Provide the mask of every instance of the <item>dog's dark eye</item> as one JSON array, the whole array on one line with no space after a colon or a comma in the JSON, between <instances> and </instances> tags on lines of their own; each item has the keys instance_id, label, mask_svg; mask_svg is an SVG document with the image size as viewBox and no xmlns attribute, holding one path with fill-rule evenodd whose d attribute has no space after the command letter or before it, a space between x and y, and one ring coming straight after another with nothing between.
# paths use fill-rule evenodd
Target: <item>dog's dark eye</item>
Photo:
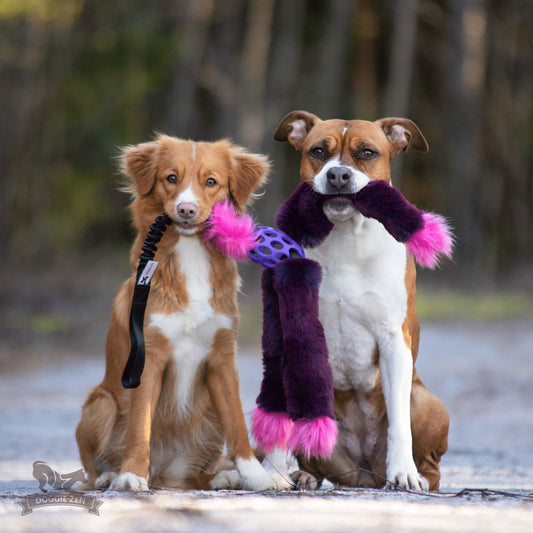
<instances>
[{"instance_id":1,"label":"dog's dark eye","mask_svg":"<svg viewBox=\"0 0 533 533\"><path fill-rule=\"evenodd\" d=\"M325 155L325 152L323 148L319 147L315 147L310 151L312 156L318 159L324 159Z\"/></svg>"},{"instance_id":2,"label":"dog's dark eye","mask_svg":"<svg viewBox=\"0 0 533 533\"><path fill-rule=\"evenodd\" d=\"M173 174L170 175L166 177L167 181L172 184L176 184L177 182L177 176Z\"/></svg>"},{"instance_id":3,"label":"dog's dark eye","mask_svg":"<svg viewBox=\"0 0 533 533\"><path fill-rule=\"evenodd\" d=\"M206 181L206 186L209 187L213 187L217 185L217 181L212 177L209 177Z\"/></svg>"},{"instance_id":4,"label":"dog's dark eye","mask_svg":"<svg viewBox=\"0 0 533 533\"><path fill-rule=\"evenodd\" d=\"M356 154L358 158L366 160L369 160L375 157L378 153L373 150L368 148L365 148L361 150Z\"/></svg>"}]
</instances>

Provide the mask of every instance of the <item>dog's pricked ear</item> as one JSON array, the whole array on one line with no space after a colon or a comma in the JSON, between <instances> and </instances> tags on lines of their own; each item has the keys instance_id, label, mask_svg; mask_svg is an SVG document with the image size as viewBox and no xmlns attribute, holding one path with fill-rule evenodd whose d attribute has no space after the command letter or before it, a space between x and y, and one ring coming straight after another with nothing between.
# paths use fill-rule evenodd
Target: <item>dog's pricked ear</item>
<instances>
[{"instance_id":1,"label":"dog's pricked ear","mask_svg":"<svg viewBox=\"0 0 533 533\"><path fill-rule=\"evenodd\" d=\"M266 156L249 153L243 148L235 146L230 149L232 157L231 166L230 181L229 185L231 198L237 209L243 209L250 200L252 193L259 187L266 182L267 176L271 166Z\"/></svg>"},{"instance_id":2,"label":"dog's pricked ear","mask_svg":"<svg viewBox=\"0 0 533 533\"><path fill-rule=\"evenodd\" d=\"M386 117L375 122L378 126L382 128L390 142L397 147L396 153L402 150L408 151L413 150L417 150L423 152L429 152L429 147L427 141L415 123L408 119L395 117Z\"/></svg>"},{"instance_id":3,"label":"dog's pricked ear","mask_svg":"<svg viewBox=\"0 0 533 533\"><path fill-rule=\"evenodd\" d=\"M322 120L313 114L306 111L297 110L299 111L293 111L284 118L278 127L274 135L274 139L278 141L289 141L297 150L301 150L302 144L309 132L317 122Z\"/></svg>"},{"instance_id":4,"label":"dog's pricked ear","mask_svg":"<svg viewBox=\"0 0 533 533\"><path fill-rule=\"evenodd\" d=\"M121 170L133 181L137 194L140 196L148 194L152 189L154 185L156 177L156 165L155 158L158 148L158 141L153 141L123 148L121 155Z\"/></svg>"}]
</instances>

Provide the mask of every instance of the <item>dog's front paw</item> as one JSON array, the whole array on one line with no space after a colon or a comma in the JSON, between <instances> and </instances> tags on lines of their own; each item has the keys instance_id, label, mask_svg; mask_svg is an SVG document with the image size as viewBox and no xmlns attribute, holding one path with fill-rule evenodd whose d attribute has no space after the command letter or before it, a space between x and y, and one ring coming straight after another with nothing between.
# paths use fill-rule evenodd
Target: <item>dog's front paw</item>
<instances>
[{"instance_id":1,"label":"dog's front paw","mask_svg":"<svg viewBox=\"0 0 533 533\"><path fill-rule=\"evenodd\" d=\"M297 489L302 490L316 490L320 488L321 482L315 478L312 474L301 470L297 470L291 474L291 478L295 485Z\"/></svg>"},{"instance_id":2,"label":"dog's front paw","mask_svg":"<svg viewBox=\"0 0 533 533\"><path fill-rule=\"evenodd\" d=\"M118 475L116 472L109 471L103 473L95 480L94 484L94 488L98 490L104 490L108 488L114 479L116 479Z\"/></svg>"},{"instance_id":3,"label":"dog's front paw","mask_svg":"<svg viewBox=\"0 0 533 533\"><path fill-rule=\"evenodd\" d=\"M425 491L429 491L429 485L427 480L419 474L415 465L414 468L393 471L387 474L387 482L385 486L385 490L402 490Z\"/></svg>"},{"instance_id":4,"label":"dog's front paw","mask_svg":"<svg viewBox=\"0 0 533 533\"><path fill-rule=\"evenodd\" d=\"M236 459L236 466L242 481L242 489L258 491L267 490L283 490L290 489L294 483L287 477L281 474L276 471L272 472L267 472L255 458L253 459Z\"/></svg>"},{"instance_id":5,"label":"dog's front paw","mask_svg":"<svg viewBox=\"0 0 533 533\"><path fill-rule=\"evenodd\" d=\"M264 490L270 490L268 489L279 490L286 490L294 488L294 484L290 477L276 472L268 474L266 482L267 486Z\"/></svg>"},{"instance_id":6,"label":"dog's front paw","mask_svg":"<svg viewBox=\"0 0 533 533\"><path fill-rule=\"evenodd\" d=\"M225 489L229 490L233 490L242 488L242 481L240 476L237 470L223 470L216 475L210 482L210 488L214 490L221 490Z\"/></svg>"},{"instance_id":7,"label":"dog's front paw","mask_svg":"<svg viewBox=\"0 0 533 533\"><path fill-rule=\"evenodd\" d=\"M270 490L285 490L291 488L293 484L289 479L276 472L258 471L256 475L251 475L248 471L244 477L236 470L227 470L219 473L210 481L210 488L214 490L235 490L240 489L257 491Z\"/></svg>"},{"instance_id":8,"label":"dog's front paw","mask_svg":"<svg viewBox=\"0 0 533 533\"><path fill-rule=\"evenodd\" d=\"M130 472L124 472L116 477L112 480L109 486L109 490L122 491L131 491L135 492L148 491L148 485L146 479L135 474Z\"/></svg>"}]
</instances>

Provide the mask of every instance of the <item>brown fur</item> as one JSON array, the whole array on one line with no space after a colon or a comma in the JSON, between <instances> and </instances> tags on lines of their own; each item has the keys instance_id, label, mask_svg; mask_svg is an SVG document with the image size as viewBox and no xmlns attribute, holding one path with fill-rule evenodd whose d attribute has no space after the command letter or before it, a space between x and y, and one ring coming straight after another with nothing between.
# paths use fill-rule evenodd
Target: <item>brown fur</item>
<instances>
[{"instance_id":1,"label":"brown fur","mask_svg":"<svg viewBox=\"0 0 533 533\"><path fill-rule=\"evenodd\" d=\"M208 244L212 296L210 304L215 313L229 317L234 327L218 330L205 360L200 364L195 378L189 415L179 415L176 400L176 373L180 371L180 360L173 355L173 346L159 328L149 327L149 317L154 313L165 315L186 310L193 295L188 294L175 245L182 239L197 238L183 235L171 225L164 234L155 257L159 264L153 278L145 318L146 363L139 388L126 390L122 387L121 378L130 350L128 322L139 255L150 224L165 211L176 221L175 199L190 185L199 202L196 222L199 233L215 202L230 198L239 210L243 210L252 192L264 182L269 165L263 156L248 153L227 141L195 144L196 154L193 159L193 143L161 135L151 142L125 148L122 153L123 170L132 182L134 197L131 208L137 234L130 255L132 275L122 286L113 307L106 347L106 370L104 380L89 392L76 433L81 459L88 477L88 487L92 488L100 474L130 472L149 481L154 486L206 489L217 470L225 440L232 459L254 457L249 442L239 395L239 385L235 358L238 317L237 293L240 282L235 263ZM184 458L186 473L181 477L168 466L181 454ZM217 179L215 188L204 185L209 177ZM170 183L166 177L172 174L177 176L177 183Z\"/></svg>"},{"instance_id":2,"label":"brown fur","mask_svg":"<svg viewBox=\"0 0 533 533\"><path fill-rule=\"evenodd\" d=\"M373 122L358 120L333 120L323 121L307 111L295 111L284 117L275 134L275 140L290 142L302 154L300 180L311 182L324 163L320 159L310 156L309 152L317 146L322 148L332 157L339 157L341 163L358 169L373 179L390 180L390 161L401 149L428 152L428 144L417 126L408 119L390 117ZM388 422L381 382L380 378L370 393L355 390L347 391L335 390L335 411L339 428L338 442L332 457L326 460L298 458L301 470L293 478L302 486L312 488L325 478L342 485L362 487L383 487L386 483L387 430ZM447 449L449 417L443 403L427 390L414 369L411 393L411 427L413 443L413 457L419 473L427 479L430 490L438 490L440 478L439 461ZM413 358L413 368L418 354L420 327L416 311L416 268L413 260L409 258L406 270L405 283L408 296L406 316L402 328L404 338ZM355 154L362 148L370 148L379 155L369 160L360 159ZM365 403L373 406L372 415L368 415L364 408ZM376 350L375 365L379 365L379 354ZM344 127L346 142L341 138Z\"/></svg>"}]
</instances>

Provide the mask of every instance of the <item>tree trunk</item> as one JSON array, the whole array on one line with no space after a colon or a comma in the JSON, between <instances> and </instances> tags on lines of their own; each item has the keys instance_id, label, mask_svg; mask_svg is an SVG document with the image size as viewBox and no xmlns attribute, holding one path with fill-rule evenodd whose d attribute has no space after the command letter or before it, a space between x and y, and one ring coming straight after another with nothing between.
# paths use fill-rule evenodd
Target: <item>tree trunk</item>
<instances>
[{"instance_id":1,"label":"tree trunk","mask_svg":"<svg viewBox=\"0 0 533 533\"><path fill-rule=\"evenodd\" d=\"M313 70L312 84L315 106L314 113L323 118L334 118L346 111L341 101L344 94L343 88L347 69L347 57L350 29L353 18L353 14L357 3L355 0L337 0L326 3L328 8L323 25L324 29L321 37L317 44L316 54L318 58L317 68Z\"/></svg>"},{"instance_id":2,"label":"tree trunk","mask_svg":"<svg viewBox=\"0 0 533 533\"><path fill-rule=\"evenodd\" d=\"M415 59L417 29L419 0L405 0L401 2L393 2L393 28L390 48L387 85L386 83L383 111L383 116L391 116L408 117L409 111L409 96L411 92L411 85ZM393 181L396 187L401 187L402 159L401 155L393 160L392 169Z\"/></svg>"},{"instance_id":3,"label":"tree trunk","mask_svg":"<svg viewBox=\"0 0 533 533\"><path fill-rule=\"evenodd\" d=\"M245 34L243 51L241 61L239 87L239 125L238 142L244 144L249 148L256 151L261 149L265 132L265 91L267 74L268 56L271 38L271 28L274 6L274 0L250 0Z\"/></svg>"},{"instance_id":4,"label":"tree trunk","mask_svg":"<svg viewBox=\"0 0 533 533\"><path fill-rule=\"evenodd\" d=\"M188 14L185 19L185 28L176 28L176 39L183 43L172 81L170 92L170 99L168 108L167 131L181 137L188 136L194 114L195 93L200 75L214 6L214 0L188 0L187 5Z\"/></svg>"},{"instance_id":5,"label":"tree trunk","mask_svg":"<svg viewBox=\"0 0 533 533\"><path fill-rule=\"evenodd\" d=\"M480 211L478 200L481 188L479 149L481 126L481 104L485 71L485 61L486 15L483 0L450 0L451 9L449 15L449 56L445 77L447 84L447 96L445 118L447 122L447 164L448 195L452 200L449 209L458 232L457 257L464 265L476 268L481 266L476 264L484 237L479 219Z\"/></svg>"}]
</instances>

